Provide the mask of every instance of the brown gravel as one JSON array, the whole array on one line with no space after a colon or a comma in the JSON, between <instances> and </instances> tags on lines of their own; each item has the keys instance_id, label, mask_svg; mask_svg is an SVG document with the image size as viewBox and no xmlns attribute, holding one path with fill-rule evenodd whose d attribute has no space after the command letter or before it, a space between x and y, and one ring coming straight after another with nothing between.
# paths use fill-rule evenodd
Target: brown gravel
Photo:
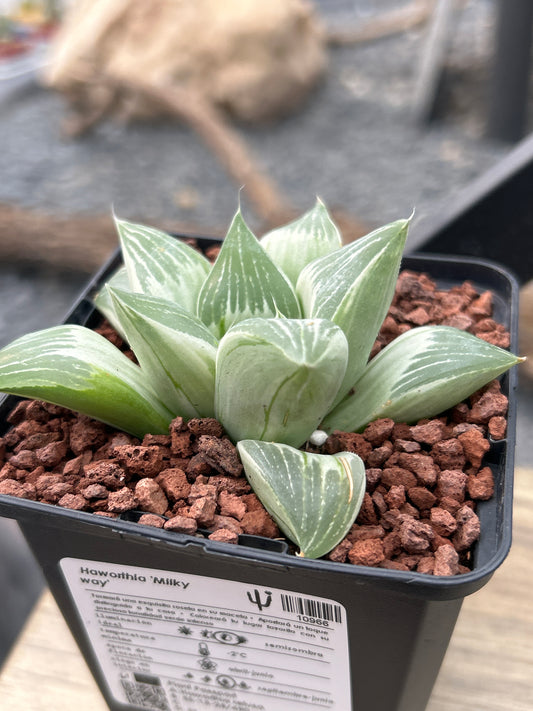
<instances>
[{"instance_id":1,"label":"brown gravel","mask_svg":"<svg viewBox=\"0 0 533 711\"><path fill-rule=\"evenodd\" d=\"M280 538L280 531L247 483L237 451L216 419L173 420L168 435L148 435L141 441L81 415L40 401L21 401L8 417L12 427L0 440L0 493L114 517L138 511L138 523L190 535L206 535L210 540L235 544L243 534ZM367 489L359 516L345 539L327 556L331 561L440 575L455 575L469 569L472 547L480 536L479 518L475 512L475 501L489 499L494 493L494 476L484 459L492 439L503 439L506 429L507 400L496 380L442 416L410 425L385 418L371 423L360 433L333 432L319 451L327 454L351 450L363 458L366 467ZM489 291L478 295L468 282L442 293L427 276L402 271L393 303L375 345L374 354L396 336L416 325L451 323L505 348L510 344L505 329L491 319L492 297Z\"/></svg>"}]
</instances>

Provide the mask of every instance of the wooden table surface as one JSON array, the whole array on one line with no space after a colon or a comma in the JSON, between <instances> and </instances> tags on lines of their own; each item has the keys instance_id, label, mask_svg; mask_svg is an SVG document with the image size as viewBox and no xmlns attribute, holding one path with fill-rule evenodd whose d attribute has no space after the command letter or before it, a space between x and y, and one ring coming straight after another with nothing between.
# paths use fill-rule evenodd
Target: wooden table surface
<instances>
[{"instance_id":1,"label":"wooden table surface","mask_svg":"<svg viewBox=\"0 0 533 711\"><path fill-rule=\"evenodd\" d=\"M518 469L516 473L516 489L514 515L514 543L509 557L484 589L466 598L449 648L427 711L533 711L533 469ZM107 711L107 707L80 654L71 635L50 594L46 592L41 598L0 674L0 708L12 711L84 711Z\"/></svg>"}]
</instances>

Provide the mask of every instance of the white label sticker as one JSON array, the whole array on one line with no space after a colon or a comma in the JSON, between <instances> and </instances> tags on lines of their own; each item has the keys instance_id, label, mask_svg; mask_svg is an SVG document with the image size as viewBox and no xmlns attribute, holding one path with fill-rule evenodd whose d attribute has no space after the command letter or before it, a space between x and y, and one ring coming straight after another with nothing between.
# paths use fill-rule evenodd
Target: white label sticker
<instances>
[{"instance_id":1,"label":"white label sticker","mask_svg":"<svg viewBox=\"0 0 533 711\"><path fill-rule=\"evenodd\" d=\"M290 711L302 709L332 709L343 711L351 708L348 638L345 608L335 601L257 585L201 576L66 557L60 564L79 614L111 693L116 700L140 708L158 711Z\"/></svg>"}]
</instances>

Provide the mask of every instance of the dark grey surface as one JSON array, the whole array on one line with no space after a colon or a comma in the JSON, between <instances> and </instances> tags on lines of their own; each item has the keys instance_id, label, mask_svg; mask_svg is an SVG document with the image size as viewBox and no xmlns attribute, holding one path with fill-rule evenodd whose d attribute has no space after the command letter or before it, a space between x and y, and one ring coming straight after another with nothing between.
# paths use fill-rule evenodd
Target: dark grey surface
<instances>
[{"instance_id":1,"label":"dark grey surface","mask_svg":"<svg viewBox=\"0 0 533 711\"><path fill-rule=\"evenodd\" d=\"M317 193L330 205L341 206L370 226L408 215L415 207L417 221L444 209L453 196L506 154L509 147L481 139L483 107L472 105L478 95L477 87L467 99L472 108L458 120L421 129L412 119L412 101L418 62L423 45L424 31L418 30L380 41L331 51L329 75L298 114L266 128L241 127L260 163L276 180L289 199L302 210L310 207ZM238 203L238 190L206 148L187 129L170 122L124 126L106 122L82 140L70 141L61 139L61 123L67 110L61 98L29 82L22 90L0 101L0 201L62 214L105 213L113 206L122 217L161 218L219 228L227 225ZM75 275L67 279L58 273L22 270L13 265L0 265L0 346L23 333L59 322L82 285L83 278ZM0 522L0 598L4 601L1 618L12 621L11 630L4 631L4 645L25 615L41 582L28 557L27 550L10 523ZM493 0L479 0L467 4L454 34L452 51L455 64L483 62L489 57ZM341 25L404 4L391 0L322 0L319 4L331 25ZM518 464L530 463L531 397L524 387L519 420ZM187 210L179 206L178 193L192 190L198 192L197 206ZM254 224L253 214L244 201L245 216Z\"/></svg>"},{"instance_id":2,"label":"dark grey surface","mask_svg":"<svg viewBox=\"0 0 533 711\"><path fill-rule=\"evenodd\" d=\"M67 313L71 304L80 292L87 279L85 274L65 274L47 270L40 270L36 268L18 267L14 265L0 265L0 348L15 338L31 331L55 325L60 322Z\"/></svg>"}]
</instances>

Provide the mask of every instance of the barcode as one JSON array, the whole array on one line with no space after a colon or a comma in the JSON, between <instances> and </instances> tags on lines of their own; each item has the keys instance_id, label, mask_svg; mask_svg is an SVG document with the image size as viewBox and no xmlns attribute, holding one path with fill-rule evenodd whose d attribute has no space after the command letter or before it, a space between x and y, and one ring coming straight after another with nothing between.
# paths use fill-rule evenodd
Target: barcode
<instances>
[{"instance_id":1,"label":"barcode","mask_svg":"<svg viewBox=\"0 0 533 711\"><path fill-rule=\"evenodd\" d=\"M128 702L142 708L153 709L156 711L170 711L166 695L159 678L143 674L134 674L134 681L126 679L121 679L122 686L125 692Z\"/></svg>"},{"instance_id":2,"label":"barcode","mask_svg":"<svg viewBox=\"0 0 533 711\"><path fill-rule=\"evenodd\" d=\"M330 603L294 596L281 593L281 599L283 611L303 615L315 618L342 623L342 610L341 606Z\"/></svg>"}]
</instances>

